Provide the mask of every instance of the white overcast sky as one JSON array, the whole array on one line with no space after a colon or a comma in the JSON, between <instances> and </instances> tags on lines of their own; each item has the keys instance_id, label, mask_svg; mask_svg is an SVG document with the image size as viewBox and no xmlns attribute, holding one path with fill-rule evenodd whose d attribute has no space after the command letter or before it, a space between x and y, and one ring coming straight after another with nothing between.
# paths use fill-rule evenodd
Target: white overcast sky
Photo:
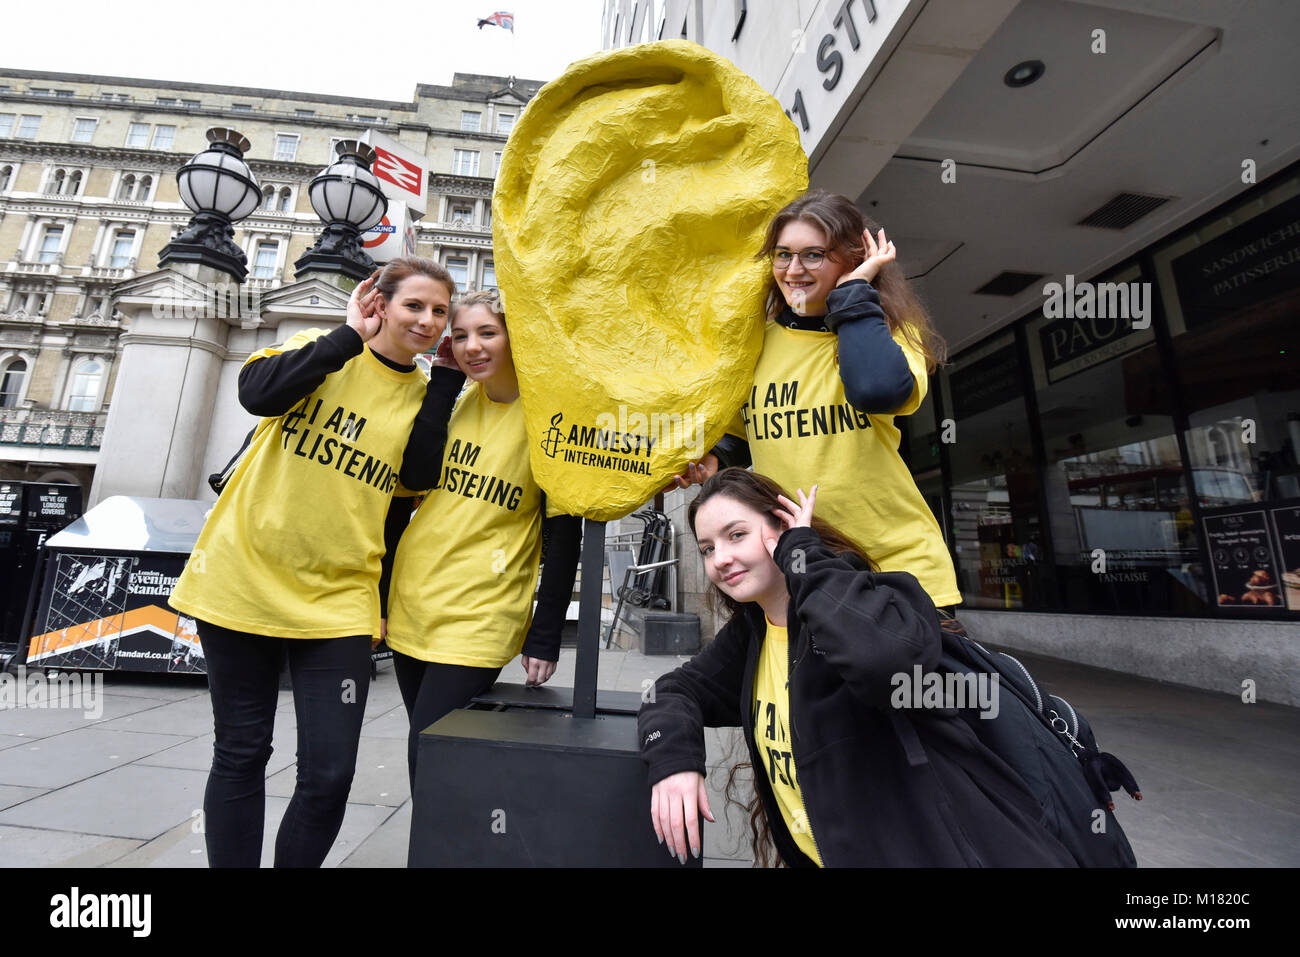
<instances>
[{"instance_id":1,"label":"white overcast sky","mask_svg":"<svg viewBox=\"0 0 1300 957\"><path fill-rule=\"evenodd\" d=\"M363 0L359 2L277 0L62 0L53 7L42 3L6 3L0 67L197 82L404 101L412 100L416 83L450 84L453 72L496 74L548 81L560 75L569 63L600 51L601 0ZM495 26L476 27L476 21L500 9L515 14L515 35Z\"/></svg>"}]
</instances>

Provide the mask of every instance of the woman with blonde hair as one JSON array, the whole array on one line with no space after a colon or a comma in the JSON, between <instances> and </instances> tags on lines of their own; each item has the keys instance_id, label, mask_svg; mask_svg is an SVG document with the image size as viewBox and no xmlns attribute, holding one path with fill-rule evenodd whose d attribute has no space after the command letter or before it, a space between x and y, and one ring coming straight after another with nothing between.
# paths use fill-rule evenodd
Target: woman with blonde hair
<instances>
[{"instance_id":1,"label":"woman with blonde hair","mask_svg":"<svg viewBox=\"0 0 1300 957\"><path fill-rule=\"evenodd\" d=\"M389 594L386 634L410 723L408 766L414 790L419 732L492 686L505 664L520 654L528 685L542 685L554 672L577 566L582 521L574 516L548 514L545 497L531 473L526 429L504 310L495 292L466 294L455 306L449 333L451 354L468 381L446 425L445 453L425 455L402 469L402 484L431 491L407 522L399 515L388 536L395 555ZM547 549L536 611L532 608L545 536Z\"/></svg>"}]
</instances>

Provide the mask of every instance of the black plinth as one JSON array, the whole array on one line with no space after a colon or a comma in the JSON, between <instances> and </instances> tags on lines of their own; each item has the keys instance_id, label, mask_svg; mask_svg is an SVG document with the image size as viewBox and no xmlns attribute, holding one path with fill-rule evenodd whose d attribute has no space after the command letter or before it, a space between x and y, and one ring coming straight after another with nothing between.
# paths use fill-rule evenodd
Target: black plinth
<instances>
[{"instance_id":1,"label":"black plinth","mask_svg":"<svg viewBox=\"0 0 1300 957\"><path fill-rule=\"evenodd\" d=\"M650 791L644 764L640 760L635 716L641 702L640 694L597 690L604 524L586 521L584 530L578 652L574 689L499 684L468 707L449 714L420 733L408 862L410 867L565 867L584 866L681 867L655 836L650 817ZM701 866L702 860L687 858L687 866Z\"/></svg>"},{"instance_id":2,"label":"black plinth","mask_svg":"<svg viewBox=\"0 0 1300 957\"><path fill-rule=\"evenodd\" d=\"M421 734L408 863L412 867L577 867L588 866L681 867L654 835L650 817L650 792L638 753L635 715L599 714L593 718L575 718L569 710L545 708L530 711L499 704L504 710L461 710L450 713ZM688 865L701 866L701 861L688 858Z\"/></svg>"}]
</instances>

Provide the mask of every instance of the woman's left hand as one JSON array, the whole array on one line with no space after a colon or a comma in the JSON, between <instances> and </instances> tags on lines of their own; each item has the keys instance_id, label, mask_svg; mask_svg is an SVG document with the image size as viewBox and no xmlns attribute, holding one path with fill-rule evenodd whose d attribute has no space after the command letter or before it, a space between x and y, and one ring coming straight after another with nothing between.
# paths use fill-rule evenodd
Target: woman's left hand
<instances>
[{"instance_id":1,"label":"woman's left hand","mask_svg":"<svg viewBox=\"0 0 1300 957\"><path fill-rule=\"evenodd\" d=\"M872 237L869 230L864 230L863 235L868 255L862 264L852 271L842 276L837 282L837 286L853 280L862 279L870 282L877 276L881 268L895 259L895 248L893 243L887 240L883 227L879 232L879 243Z\"/></svg>"},{"instance_id":2,"label":"woman's left hand","mask_svg":"<svg viewBox=\"0 0 1300 957\"><path fill-rule=\"evenodd\" d=\"M525 655L521 657L521 662L527 674L526 685L531 686L540 686L552 677L557 667L557 662L545 660Z\"/></svg>"},{"instance_id":3,"label":"woman's left hand","mask_svg":"<svg viewBox=\"0 0 1300 957\"><path fill-rule=\"evenodd\" d=\"M462 371L454 357L450 335L440 339L437 345L435 355L431 362L431 366L449 368Z\"/></svg>"},{"instance_id":4,"label":"woman's left hand","mask_svg":"<svg viewBox=\"0 0 1300 957\"><path fill-rule=\"evenodd\" d=\"M798 527L810 527L813 514L818 486L815 483L807 496L801 488L796 490L800 501L799 506L783 495L777 498L783 508L773 509L773 513L782 522L786 529ZM779 537L763 527L763 539L770 556L774 556Z\"/></svg>"}]
</instances>

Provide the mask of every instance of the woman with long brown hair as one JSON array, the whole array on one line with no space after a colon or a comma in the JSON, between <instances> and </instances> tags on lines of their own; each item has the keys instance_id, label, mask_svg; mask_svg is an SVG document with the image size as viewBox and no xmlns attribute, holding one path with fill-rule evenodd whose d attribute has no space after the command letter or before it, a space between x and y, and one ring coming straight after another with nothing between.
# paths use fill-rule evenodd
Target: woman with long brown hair
<instances>
[{"instance_id":1,"label":"woman with long brown hair","mask_svg":"<svg viewBox=\"0 0 1300 957\"><path fill-rule=\"evenodd\" d=\"M659 678L637 721L642 757L649 769L652 825L673 856L700 855L699 816L712 820L704 784L704 727L740 726L750 755L758 812L752 820L756 861L764 862L773 848L786 866L1073 866L1074 860L1042 823L1043 810L1015 772L979 742L969 725L952 709L911 716L896 707L897 676L936 669L941 652L939 621L934 605L911 574L877 575L854 542L814 515L818 486L796 504L768 477L732 467L709 478L687 511L709 579L733 615L707 648L686 664ZM918 742L925 755L921 762L912 745Z\"/></svg>"},{"instance_id":2,"label":"woman with long brown hair","mask_svg":"<svg viewBox=\"0 0 1300 957\"><path fill-rule=\"evenodd\" d=\"M257 867L261 857L265 803L265 775L278 707L280 664L287 656L297 721L297 775L295 789L277 832L274 863L278 867L319 867L342 826L370 682L370 648L380 633L380 581L385 516L393 504L417 413L449 406L460 380L425 376L413 359L434 346L445 327L456 285L443 266L428 259L400 258L356 286L347 305L347 321L333 330L308 329L252 354L239 373L238 394L242 407L261 418L250 444L215 504L169 603L195 620L206 662L214 719L213 759L204 799L206 846L211 867Z\"/></svg>"},{"instance_id":3,"label":"woman with long brown hair","mask_svg":"<svg viewBox=\"0 0 1300 957\"><path fill-rule=\"evenodd\" d=\"M952 562L937 521L899 454L900 434L894 419L916 412L925 398L929 376L944 357L944 345L895 260L894 244L847 197L815 190L788 204L772 219L758 257L771 262L771 277L766 288L767 321L750 397L726 438L674 481L679 488L700 482L722 467L750 465L786 488L819 483L823 515L848 535L883 570L913 573L938 607L945 608L961 602Z\"/></svg>"}]
</instances>

